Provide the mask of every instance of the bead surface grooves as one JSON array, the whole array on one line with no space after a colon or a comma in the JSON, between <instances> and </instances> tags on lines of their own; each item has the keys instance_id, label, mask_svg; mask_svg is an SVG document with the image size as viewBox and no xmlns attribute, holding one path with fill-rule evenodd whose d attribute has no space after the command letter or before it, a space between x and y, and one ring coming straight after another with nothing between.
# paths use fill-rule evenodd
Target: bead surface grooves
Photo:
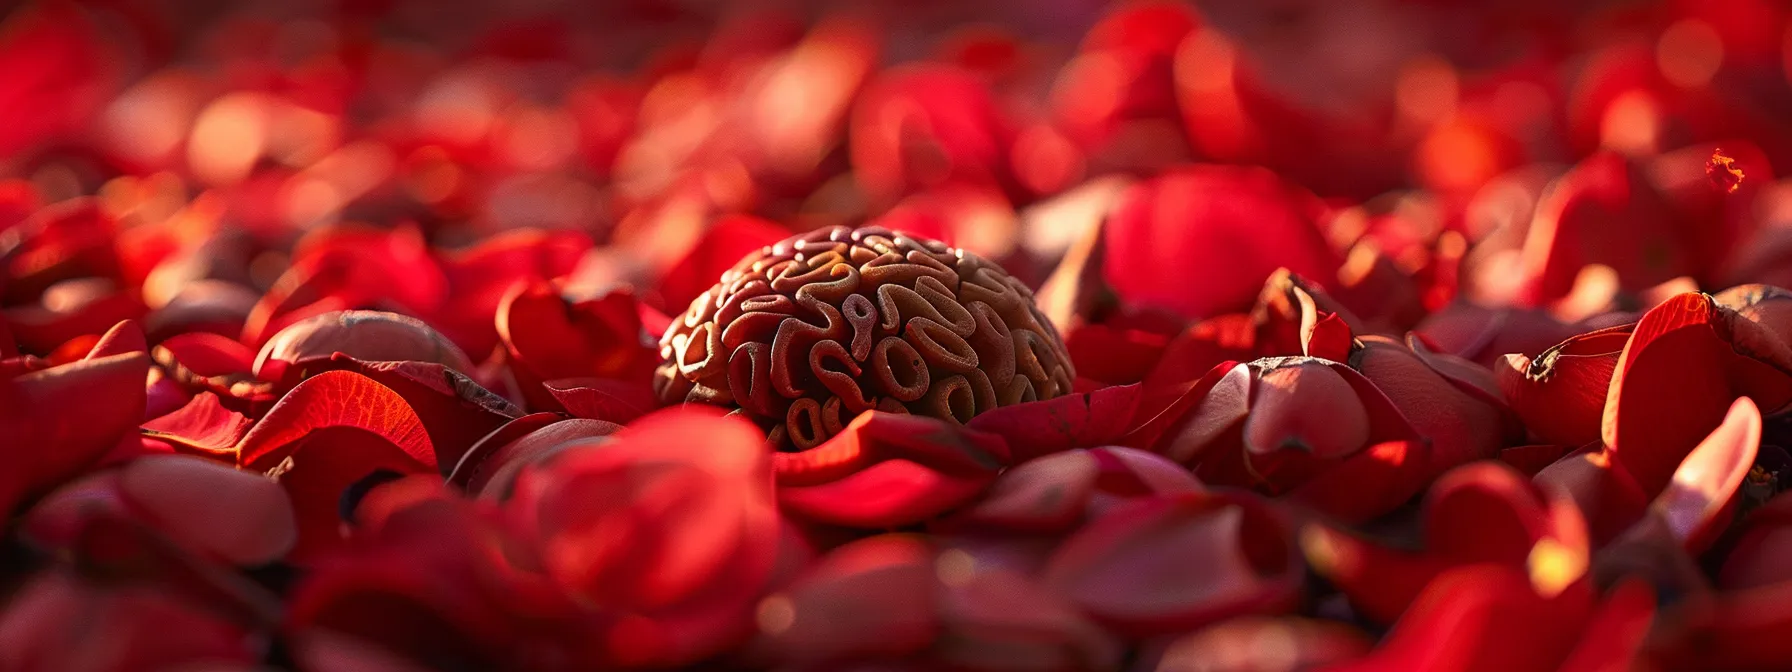
<instances>
[{"instance_id":1,"label":"bead surface grooves","mask_svg":"<svg viewBox=\"0 0 1792 672\"><path fill-rule=\"evenodd\" d=\"M727 406L763 427L773 445L786 450L810 449L838 433L858 414L869 409L929 416L961 424L994 407L1055 397L1070 391L1075 374L1058 333L1034 304L1031 290L992 262L936 241L914 238L879 227L831 227L800 235L750 254L697 298L660 340L661 365L655 377L655 392L663 403L694 402Z\"/></svg>"}]
</instances>

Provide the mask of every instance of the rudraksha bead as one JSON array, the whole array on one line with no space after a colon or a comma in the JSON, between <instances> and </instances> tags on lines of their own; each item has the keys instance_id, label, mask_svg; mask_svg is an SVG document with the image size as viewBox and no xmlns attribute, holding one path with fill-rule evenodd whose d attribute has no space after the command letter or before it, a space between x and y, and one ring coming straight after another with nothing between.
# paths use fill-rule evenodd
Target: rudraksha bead
<instances>
[{"instance_id":1,"label":"rudraksha bead","mask_svg":"<svg viewBox=\"0 0 1792 672\"><path fill-rule=\"evenodd\" d=\"M675 319L659 344L663 361L655 378L655 392L664 403L699 402L729 407L765 428L772 444L787 450L812 448L836 434L859 413L868 410L925 415L961 424L995 407L1060 396L1070 391L1075 372L1056 329L1036 307L1030 290L995 264L971 253L883 228L830 227L799 235L749 254Z\"/></svg>"}]
</instances>

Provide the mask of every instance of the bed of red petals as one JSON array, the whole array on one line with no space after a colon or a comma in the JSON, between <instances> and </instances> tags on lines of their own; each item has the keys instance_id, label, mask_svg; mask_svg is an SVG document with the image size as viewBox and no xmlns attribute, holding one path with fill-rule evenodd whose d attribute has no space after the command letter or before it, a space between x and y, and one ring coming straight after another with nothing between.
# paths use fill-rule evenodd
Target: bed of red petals
<instances>
[{"instance_id":1,"label":"bed of red petals","mask_svg":"<svg viewBox=\"0 0 1792 672\"><path fill-rule=\"evenodd\" d=\"M545 670L669 668L831 670L1559 670L1792 668L1792 454L1792 226L1792 188L1773 167L1792 165L1792 12L1778 2L1150 2L876 2L774 10L664 0L588 3L268 2L223 9L162 0L45 0L14 9L0 25L0 662L3 670ZM662 404L655 371L695 341L660 337L743 256L808 230L868 224L980 254L1032 291L1076 378L936 418L884 405L833 419L807 449L768 446L766 429L717 404Z\"/></svg>"}]
</instances>

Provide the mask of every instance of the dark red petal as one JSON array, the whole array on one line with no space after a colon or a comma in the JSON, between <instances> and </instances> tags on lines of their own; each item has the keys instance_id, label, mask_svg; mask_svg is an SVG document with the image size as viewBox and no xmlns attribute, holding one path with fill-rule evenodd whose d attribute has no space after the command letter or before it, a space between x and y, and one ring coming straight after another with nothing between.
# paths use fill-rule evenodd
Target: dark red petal
<instances>
[{"instance_id":1,"label":"dark red petal","mask_svg":"<svg viewBox=\"0 0 1792 672\"><path fill-rule=\"evenodd\" d=\"M1122 631L1137 634L1164 633L1185 630L1243 613L1275 613L1293 608L1302 565L1280 519L1250 495L1226 496L1193 493L1159 497L1116 509L1068 538L1042 570L1042 582L1096 619Z\"/></svg>"},{"instance_id":2,"label":"dark red petal","mask_svg":"<svg viewBox=\"0 0 1792 672\"><path fill-rule=\"evenodd\" d=\"M0 436L6 436L5 452L12 465L0 480L0 510L10 509L20 497L42 491L75 476L118 444L142 419L149 357L139 351L76 362L0 380Z\"/></svg>"},{"instance_id":3,"label":"dark red petal","mask_svg":"<svg viewBox=\"0 0 1792 672\"><path fill-rule=\"evenodd\" d=\"M1498 459L1527 476L1533 476L1573 451L1569 446L1540 444L1502 448Z\"/></svg>"},{"instance_id":4,"label":"dark red petal","mask_svg":"<svg viewBox=\"0 0 1792 672\"><path fill-rule=\"evenodd\" d=\"M1079 376L1116 385L1135 383L1147 376L1159 364L1169 340L1167 336L1150 331L1106 324L1087 324L1065 332L1065 347Z\"/></svg>"},{"instance_id":5,"label":"dark red petal","mask_svg":"<svg viewBox=\"0 0 1792 672\"><path fill-rule=\"evenodd\" d=\"M1612 376L1631 329L1630 324L1575 336L1542 352L1535 361L1518 354L1508 355L1495 369L1499 388L1534 437L1546 442L1577 446L1598 441L1600 425Z\"/></svg>"},{"instance_id":6,"label":"dark red petal","mask_svg":"<svg viewBox=\"0 0 1792 672\"><path fill-rule=\"evenodd\" d=\"M762 600L757 607L756 622L760 635L751 650L759 656L788 665L822 666L854 659L901 655L917 651L932 642L941 629L936 603L937 582L934 555L926 543L915 537L885 535L853 542L822 557L789 587Z\"/></svg>"},{"instance_id":7,"label":"dark red petal","mask_svg":"<svg viewBox=\"0 0 1792 672\"><path fill-rule=\"evenodd\" d=\"M291 504L279 485L257 474L241 472L213 462L185 456L148 457L131 462L121 470L117 486L139 516L180 545L244 566L257 566L282 558L298 538Z\"/></svg>"},{"instance_id":8,"label":"dark red petal","mask_svg":"<svg viewBox=\"0 0 1792 672\"><path fill-rule=\"evenodd\" d=\"M254 662L247 629L185 600L147 586L95 586L62 570L40 573L15 595L0 618L0 652L15 669L62 670L80 669L103 670L168 669L206 661L217 664ZM83 634L102 631L106 637L92 638Z\"/></svg>"},{"instance_id":9,"label":"dark red petal","mask_svg":"<svg viewBox=\"0 0 1792 672\"><path fill-rule=\"evenodd\" d=\"M1062 396L1048 400L1016 404L997 408L974 417L966 426L971 429L999 435L1017 450L1012 459L1020 462L1065 450L1111 444L1119 440L1137 410L1141 392L1140 385L1103 387L1092 392Z\"/></svg>"},{"instance_id":10,"label":"dark red petal","mask_svg":"<svg viewBox=\"0 0 1792 672\"><path fill-rule=\"evenodd\" d=\"M1539 472L1533 479L1535 483L1573 499L1587 521L1596 546L1601 546L1615 538L1639 519L1647 509L1648 498L1630 475L1607 451L1594 447L1588 447L1570 454Z\"/></svg>"},{"instance_id":11,"label":"dark red petal","mask_svg":"<svg viewBox=\"0 0 1792 672\"><path fill-rule=\"evenodd\" d=\"M1355 659L1369 652L1374 642L1364 633L1343 623L1297 617L1246 616L1229 620L1172 640L1164 646L1154 666L1143 668L1163 671L1201 668L1205 666L1231 670L1314 669ZM1264 642L1275 642L1276 646L1265 646Z\"/></svg>"},{"instance_id":12,"label":"dark red petal","mask_svg":"<svg viewBox=\"0 0 1792 672\"><path fill-rule=\"evenodd\" d=\"M1519 473L1497 462L1479 462L1455 469L1434 483L1424 499L1425 539L1428 549L1457 563L1492 562L1522 566L1534 543L1552 533L1551 513L1537 488Z\"/></svg>"},{"instance_id":13,"label":"dark red petal","mask_svg":"<svg viewBox=\"0 0 1792 672\"><path fill-rule=\"evenodd\" d=\"M1773 497L1765 504L1751 510L1742 523L1740 536L1726 558L1718 577L1718 585L1727 590L1755 588L1792 580L1792 562L1788 562L1788 554L1792 552L1792 536L1787 536L1788 524L1792 522L1792 496L1782 494Z\"/></svg>"},{"instance_id":14,"label":"dark red petal","mask_svg":"<svg viewBox=\"0 0 1792 672\"><path fill-rule=\"evenodd\" d=\"M463 486L468 493L503 499L520 471L530 465L545 461L561 450L574 445L595 445L599 443L587 440L611 435L621 429L619 425L604 421L578 418L566 419L559 415L543 413L523 417L481 440L481 445L491 445L495 449L483 456L470 451L449 477L449 482ZM511 432L527 431L527 433L506 442L497 443ZM536 422L546 422L537 427Z\"/></svg>"},{"instance_id":15,"label":"dark red petal","mask_svg":"<svg viewBox=\"0 0 1792 672\"><path fill-rule=\"evenodd\" d=\"M91 298L79 303L77 307L57 311L35 306L26 306L4 309L4 315L20 347L28 351L49 352L61 344L84 335L99 334L120 321L142 319L146 310L139 296L129 292L119 292Z\"/></svg>"},{"instance_id":16,"label":"dark red petal","mask_svg":"<svg viewBox=\"0 0 1792 672\"><path fill-rule=\"evenodd\" d=\"M292 656L297 667L304 672L427 672L430 668L410 661L396 653L385 649L378 644L359 637L342 635L324 629L292 638Z\"/></svg>"},{"instance_id":17,"label":"dark red petal","mask_svg":"<svg viewBox=\"0 0 1792 672\"><path fill-rule=\"evenodd\" d=\"M436 363L455 371L470 372L474 368L466 355L439 333L420 320L395 313L357 310L321 314L284 328L261 349L255 361L255 373L264 380L277 380L286 366L330 359L337 352L362 361L407 361Z\"/></svg>"},{"instance_id":18,"label":"dark red petal","mask_svg":"<svg viewBox=\"0 0 1792 672\"><path fill-rule=\"evenodd\" d=\"M1276 360L1274 365L1252 366L1256 374L1249 398L1249 414L1244 422L1242 444L1248 458L1292 450L1325 460L1343 459L1367 446L1371 437L1371 422L1364 405L1351 385L1328 364L1316 359Z\"/></svg>"},{"instance_id":19,"label":"dark red petal","mask_svg":"<svg viewBox=\"0 0 1792 672\"><path fill-rule=\"evenodd\" d=\"M1369 336L1359 339L1366 345L1352 357L1351 364L1378 387L1416 430L1433 444L1431 454L1433 473L1440 473L1460 464L1495 456L1509 428L1503 405L1492 404L1485 393L1464 391L1464 387L1453 379L1440 374L1409 348L1390 339Z\"/></svg>"},{"instance_id":20,"label":"dark red petal","mask_svg":"<svg viewBox=\"0 0 1792 672\"><path fill-rule=\"evenodd\" d=\"M1645 642L1656 614L1656 595L1646 582L1626 581L1613 588L1591 616L1578 642L1558 668L1558 672L1595 672L1618 669L1634 669L1643 663Z\"/></svg>"},{"instance_id":21,"label":"dark red petal","mask_svg":"<svg viewBox=\"0 0 1792 672\"><path fill-rule=\"evenodd\" d=\"M499 305L495 326L505 347L513 375L532 408L554 410L555 399L542 386L542 380L591 377L645 380L659 361L658 352L647 338L639 304L631 292L617 289L594 299L574 301L564 297L558 287L547 282L514 286Z\"/></svg>"},{"instance_id":22,"label":"dark red petal","mask_svg":"<svg viewBox=\"0 0 1792 672\"><path fill-rule=\"evenodd\" d=\"M1387 513L1404 504L1425 487L1428 463L1425 443L1417 441L1391 441L1372 445L1329 467L1288 492L1286 497L1347 523L1363 523Z\"/></svg>"},{"instance_id":23,"label":"dark red petal","mask_svg":"<svg viewBox=\"0 0 1792 672\"><path fill-rule=\"evenodd\" d=\"M973 528L1001 532L1041 532L1064 531L1082 521L1100 471L1100 465L1091 451L1073 450L1054 454L1023 463L1005 471L993 481L982 497L938 522L943 529Z\"/></svg>"},{"instance_id":24,"label":"dark red petal","mask_svg":"<svg viewBox=\"0 0 1792 672\"><path fill-rule=\"evenodd\" d=\"M1148 380L1141 385L1139 405L1129 425L1126 435L1116 443L1133 447L1151 449L1164 439L1166 434L1177 430L1186 415L1204 401L1215 387L1224 380L1239 375L1235 372L1244 366L1232 360L1217 364L1198 378L1179 380ZM1238 386L1235 380L1228 385Z\"/></svg>"},{"instance_id":25,"label":"dark red petal","mask_svg":"<svg viewBox=\"0 0 1792 672\"><path fill-rule=\"evenodd\" d=\"M839 434L815 448L795 453L775 453L773 463L780 485L793 487L823 484L839 480L884 461L904 460L949 476L972 477L991 476L1012 460L1008 448L1000 436L954 426L932 418L871 411L859 415Z\"/></svg>"},{"instance_id":26,"label":"dark red petal","mask_svg":"<svg viewBox=\"0 0 1792 672\"><path fill-rule=\"evenodd\" d=\"M1587 593L1573 590L1555 599L1543 598L1519 569L1493 565L1476 565L1447 571L1431 583L1396 624L1387 639L1368 657L1331 668L1339 670L1484 670L1488 672L1525 669L1552 669L1572 649L1591 606Z\"/></svg>"},{"instance_id":27,"label":"dark red petal","mask_svg":"<svg viewBox=\"0 0 1792 672\"><path fill-rule=\"evenodd\" d=\"M898 458L881 461L838 479L811 485L779 485L778 497L781 508L793 518L834 525L870 529L881 529L905 526L927 520L974 499L985 490L996 473L951 475L905 459Z\"/></svg>"},{"instance_id":28,"label":"dark red petal","mask_svg":"<svg viewBox=\"0 0 1792 672\"><path fill-rule=\"evenodd\" d=\"M1433 555L1394 549L1315 523L1304 526L1299 535L1299 545L1308 564L1318 574L1336 585L1357 612L1377 623L1394 623L1432 579L1450 567L1450 562Z\"/></svg>"},{"instance_id":29,"label":"dark red petal","mask_svg":"<svg viewBox=\"0 0 1792 672\"><path fill-rule=\"evenodd\" d=\"M1201 380L1181 387L1188 391L1170 407L1128 436L1124 443L1152 451L1184 464L1199 464L1207 455L1208 449L1218 446L1223 450L1229 440L1235 441L1250 413L1251 394L1256 373L1251 365L1226 363L1223 370L1217 367ZM1151 407L1145 405L1140 411L1149 411Z\"/></svg>"},{"instance_id":30,"label":"dark red petal","mask_svg":"<svg viewBox=\"0 0 1792 672\"><path fill-rule=\"evenodd\" d=\"M535 431L566 419L562 414L545 412L530 414L514 419L476 441L462 456L445 479L448 484L474 491L478 490L468 488L472 473L480 469L479 465L513 442Z\"/></svg>"},{"instance_id":31,"label":"dark red petal","mask_svg":"<svg viewBox=\"0 0 1792 672\"><path fill-rule=\"evenodd\" d=\"M1036 669L1116 669L1125 650L1119 639L1023 574L1009 570L979 567L976 560L966 553L949 549L941 553L935 563L936 572L945 588L939 605L945 630L928 657L951 666L972 669L994 669L1020 667Z\"/></svg>"},{"instance_id":32,"label":"dark red petal","mask_svg":"<svg viewBox=\"0 0 1792 672\"><path fill-rule=\"evenodd\" d=\"M1183 382L1197 379L1221 363L1229 361L1248 361L1257 357L1256 325L1248 314L1227 314L1206 319L1188 328L1178 335L1166 346L1162 357L1144 380L1146 386L1158 386Z\"/></svg>"},{"instance_id":33,"label":"dark red petal","mask_svg":"<svg viewBox=\"0 0 1792 672\"><path fill-rule=\"evenodd\" d=\"M576 417L593 419L625 424L657 408L650 382L588 377L549 380L542 382L550 395L570 414Z\"/></svg>"}]
</instances>

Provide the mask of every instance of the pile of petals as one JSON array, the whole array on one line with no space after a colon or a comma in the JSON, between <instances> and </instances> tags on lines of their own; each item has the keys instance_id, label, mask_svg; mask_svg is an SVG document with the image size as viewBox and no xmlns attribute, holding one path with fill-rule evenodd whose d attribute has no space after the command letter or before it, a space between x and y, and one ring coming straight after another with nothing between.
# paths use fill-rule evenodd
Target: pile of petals
<instances>
[{"instance_id":1,"label":"pile of petals","mask_svg":"<svg viewBox=\"0 0 1792 672\"><path fill-rule=\"evenodd\" d=\"M1792 668L1792 277L1792 148L1792 10L1775 0L1226 2L1052 0L736 3L624 0L602 2L31 0L0 16L0 670L414 670L767 669L790 670L1747 670ZM744 255L795 234L833 225L877 225L981 254L1033 289L1078 372L1072 394L991 409L965 422L869 410L809 450L773 451L760 427L707 404L662 405L652 389L661 333Z\"/></svg>"}]
</instances>

